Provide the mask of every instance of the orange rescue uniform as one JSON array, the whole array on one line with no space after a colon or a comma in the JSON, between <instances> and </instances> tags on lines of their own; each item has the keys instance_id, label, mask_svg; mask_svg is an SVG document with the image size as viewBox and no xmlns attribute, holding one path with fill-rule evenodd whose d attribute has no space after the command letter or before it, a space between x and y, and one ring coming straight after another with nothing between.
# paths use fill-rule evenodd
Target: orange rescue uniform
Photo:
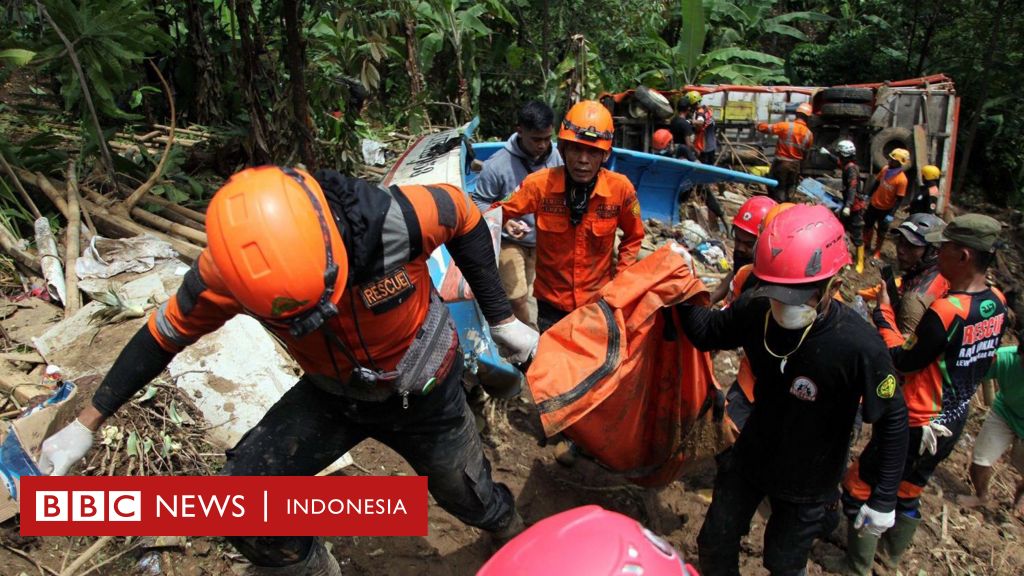
<instances>
[{"instance_id":1,"label":"orange rescue uniform","mask_svg":"<svg viewBox=\"0 0 1024 576\"><path fill-rule=\"evenodd\" d=\"M887 171L893 170L888 167L883 167L881 171L876 175L876 179L878 186L871 198L870 205L881 211L887 211L891 209L896 205L897 201L905 196L908 183L907 178L903 170L899 170L896 175L888 179L885 178Z\"/></svg>"},{"instance_id":2,"label":"orange rescue uniform","mask_svg":"<svg viewBox=\"0 0 1024 576\"><path fill-rule=\"evenodd\" d=\"M347 287L338 304L339 314L325 324L345 342L361 364L385 371L394 370L420 328L429 308L432 285L426 261L435 248L453 238L466 234L476 226L481 217L479 210L459 189L446 185L430 185L434 192L423 186L404 186L400 188L411 205L419 224L419 238L411 239L400 204L392 202L396 217L387 219L381 234L385 257L411 253L410 244L423 247L414 259L400 258L388 261L393 265L380 276L360 285ZM228 290L207 248L194 264L195 280L185 279L195 286L185 286L151 315L148 324L149 331L165 351L176 353L206 334L216 330L235 315L246 312ZM276 335L306 373L337 379L348 375L353 367L351 361L332 344L333 355L322 331L316 331L302 338L293 337L286 327L263 321L264 325Z\"/></svg>"},{"instance_id":3,"label":"orange rescue uniform","mask_svg":"<svg viewBox=\"0 0 1024 576\"><path fill-rule=\"evenodd\" d=\"M644 236L644 228L640 214L640 208L633 185L626 176L601 168L582 220L577 226L571 225L565 187L566 176L563 166L539 171L527 177L509 199L501 203L504 221L532 213L536 214L537 236L537 258L534 296L565 312L569 312L593 301L602 287L617 273L635 262ZM624 234L619 247L617 264L613 269L613 252L617 229L622 229Z\"/></svg>"},{"instance_id":4,"label":"orange rescue uniform","mask_svg":"<svg viewBox=\"0 0 1024 576\"><path fill-rule=\"evenodd\" d=\"M759 123L756 128L760 132L773 134L778 137L775 154L777 158L791 160L802 161L806 152L813 146L814 139L813 134L803 119L798 119L791 122L780 122L771 124Z\"/></svg>"}]
</instances>

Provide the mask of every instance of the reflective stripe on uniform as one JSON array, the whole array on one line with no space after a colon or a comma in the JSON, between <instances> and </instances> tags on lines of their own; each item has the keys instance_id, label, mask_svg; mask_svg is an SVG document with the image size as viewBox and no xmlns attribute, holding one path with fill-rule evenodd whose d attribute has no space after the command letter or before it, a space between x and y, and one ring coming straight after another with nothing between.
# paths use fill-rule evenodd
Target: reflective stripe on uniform
<instances>
[{"instance_id":1,"label":"reflective stripe on uniform","mask_svg":"<svg viewBox=\"0 0 1024 576\"><path fill-rule=\"evenodd\" d=\"M408 262L410 258L409 231L401 206L392 198L381 232L384 270L389 271Z\"/></svg>"},{"instance_id":2,"label":"reflective stripe on uniform","mask_svg":"<svg viewBox=\"0 0 1024 576\"><path fill-rule=\"evenodd\" d=\"M156 326L160 336L180 347L185 347L195 342L197 339L188 338L176 329L167 318L167 312L168 302L163 303L156 312Z\"/></svg>"}]
</instances>

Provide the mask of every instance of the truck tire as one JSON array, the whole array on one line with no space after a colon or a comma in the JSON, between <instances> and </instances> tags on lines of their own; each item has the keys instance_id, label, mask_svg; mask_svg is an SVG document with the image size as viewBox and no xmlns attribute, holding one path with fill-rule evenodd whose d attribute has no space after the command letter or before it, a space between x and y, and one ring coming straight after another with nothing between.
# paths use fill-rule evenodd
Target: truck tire
<instances>
[{"instance_id":1,"label":"truck tire","mask_svg":"<svg viewBox=\"0 0 1024 576\"><path fill-rule=\"evenodd\" d=\"M911 163L908 168L913 165L914 154L913 151L913 134L910 129L901 127L890 127L880 131L872 138L870 148L872 161L876 170L878 170L887 165L889 160L889 153L896 148L904 148L911 152Z\"/></svg>"},{"instance_id":2,"label":"truck tire","mask_svg":"<svg viewBox=\"0 0 1024 576\"><path fill-rule=\"evenodd\" d=\"M659 93L642 85L637 87L634 96L646 109L654 114L657 119L665 119L673 116L673 110L669 100Z\"/></svg>"},{"instance_id":3,"label":"truck tire","mask_svg":"<svg viewBox=\"0 0 1024 576\"><path fill-rule=\"evenodd\" d=\"M826 117L839 118L850 120L865 120L871 117L873 110L871 104L855 103L826 103L821 106L820 111L821 115Z\"/></svg>"},{"instance_id":4,"label":"truck tire","mask_svg":"<svg viewBox=\"0 0 1024 576\"><path fill-rule=\"evenodd\" d=\"M822 89L820 99L822 103L865 103L869 104L873 102L874 96L873 90L868 88L839 87Z\"/></svg>"}]
</instances>

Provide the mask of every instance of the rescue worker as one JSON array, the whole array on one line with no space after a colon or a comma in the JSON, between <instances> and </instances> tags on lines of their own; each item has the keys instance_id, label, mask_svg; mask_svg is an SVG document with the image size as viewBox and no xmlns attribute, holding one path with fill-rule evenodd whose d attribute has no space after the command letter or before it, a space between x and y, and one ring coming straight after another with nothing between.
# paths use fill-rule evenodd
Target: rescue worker
<instances>
[{"instance_id":1,"label":"rescue worker","mask_svg":"<svg viewBox=\"0 0 1024 576\"><path fill-rule=\"evenodd\" d=\"M623 175L605 169L601 166L610 156L614 129L611 115L605 107L596 101L582 101L571 108L563 120L558 134L559 146L565 165L536 172L524 179L518 190L502 204L506 231L514 237L524 234L523 225L516 219L526 213L536 213L537 235L537 266L534 292L538 305L538 326L542 333L575 309L592 301L601 287L620 271L635 262L645 233L633 184ZM617 228L623 231L616 263L614 249Z\"/></svg>"},{"instance_id":2,"label":"rescue worker","mask_svg":"<svg viewBox=\"0 0 1024 576\"><path fill-rule=\"evenodd\" d=\"M672 546L630 517L592 505L574 508L551 516L532 526L501 549L477 572L477 576L546 575L560 574L564 575L595 576L630 574L645 576L697 576L696 572Z\"/></svg>"},{"instance_id":3,"label":"rescue worker","mask_svg":"<svg viewBox=\"0 0 1024 576\"><path fill-rule=\"evenodd\" d=\"M768 196L754 196L746 201L734 217L732 230L734 241L732 269L727 277L716 287L711 296L711 306L725 299L728 307L742 292L756 282L756 277L752 275L755 243L770 210L779 206ZM726 396L726 409L735 428L735 433L739 433L744 426L752 408L754 397L753 387L754 383L748 359L740 353L740 364L736 380L730 387Z\"/></svg>"},{"instance_id":4,"label":"rescue worker","mask_svg":"<svg viewBox=\"0 0 1024 576\"><path fill-rule=\"evenodd\" d=\"M1007 450L1011 450L1010 465L1024 476L1024 310L1017 306L1017 345L1000 347L985 379L994 378L998 384L998 390L975 443L969 473L976 494L957 495L957 504L970 508L987 505L990 501L989 485L994 474L993 466ZM1013 514L1024 520L1024 478L1017 483L1013 502Z\"/></svg>"},{"instance_id":5,"label":"rescue worker","mask_svg":"<svg viewBox=\"0 0 1024 576\"><path fill-rule=\"evenodd\" d=\"M697 161L697 157L694 149L694 130L688 118L692 104L685 95L676 103L677 113L670 122L669 126L669 130L673 138L674 143L679 147L679 157L683 158L690 161ZM700 97L699 93L692 92L696 97L696 102L700 102Z\"/></svg>"},{"instance_id":6,"label":"rescue worker","mask_svg":"<svg viewBox=\"0 0 1024 576\"><path fill-rule=\"evenodd\" d=\"M519 185L526 176L541 169L562 166L562 160L558 150L552 147L554 114L550 106L538 101L529 101L519 109L517 119L516 132L510 136L503 148L487 159L479 176L472 197L481 211L486 211L492 205L509 196ZM531 317L529 298L533 288L536 260L536 242L535 219L533 214L526 214L519 220L529 228L523 237L516 238L503 231L499 261L499 272L503 286L510 300L513 311L517 318L535 328L535 322Z\"/></svg>"},{"instance_id":7,"label":"rescue worker","mask_svg":"<svg viewBox=\"0 0 1024 576\"><path fill-rule=\"evenodd\" d=\"M662 156L677 158L684 154L685 146L676 145L671 130L664 128L659 128L653 133L651 141L651 153Z\"/></svg>"},{"instance_id":8,"label":"rescue worker","mask_svg":"<svg viewBox=\"0 0 1024 576\"><path fill-rule=\"evenodd\" d=\"M681 107L680 111L693 129L693 147L699 162L706 164L714 165L717 153L717 128L712 109L708 106L701 103L702 97L699 92L692 90L687 92L676 106Z\"/></svg>"},{"instance_id":9,"label":"rescue worker","mask_svg":"<svg viewBox=\"0 0 1024 576\"><path fill-rule=\"evenodd\" d=\"M897 327L906 336L913 334L923 315L935 300L945 295L949 288L949 282L939 273L938 260L939 244L927 242L927 234L943 230L945 222L931 214L918 213L910 216L889 234L897 236L897 260L901 274L898 292L900 300L892 303L896 313Z\"/></svg>"},{"instance_id":10,"label":"rescue worker","mask_svg":"<svg viewBox=\"0 0 1024 576\"><path fill-rule=\"evenodd\" d=\"M850 531L845 559L845 572L852 574L870 574L876 551L884 564L896 569L923 518L918 500L935 469L952 452L962 433L967 419L970 401L992 362L1006 323L1005 299L999 291L986 285L986 270L993 260L1000 233L1000 224L990 217L977 214L965 214L954 219L942 229L931 231L925 238L930 242L941 242L938 257L939 272L950 282L948 294L932 303L910 338L905 338L897 326L895 312L885 290L880 290L874 320L891 354L895 367L904 377L902 388L909 412L910 438L899 488L895 526L880 539L878 534ZM882 473L888 466L888 451L872 438L843 480L843 508L849 516L873 494Z\"/></svg>"},{"instance_id":11,"label":"rescue worker","mask_svg":"<svg viewBox=\"0 0 1024 576\"><path fill-rule=\"evenodd\" d=\"M771 177L777 180L778 184L772 191L773 198L779 202L789 202L793 192L798 184L803 159L813 145L814 137L806 122L812 113L811 103L804 102L797 107L795 120L770 124L761 122L755 128L760 132L777 136L775 156L770 171Z\"/></svg>"},{"instance_id":12,"label":"rescue worker","mask_svg":"<svg viewBox=\"0 0 1024 576\"><path fill-rule=\"evenodd\" d=\"M872 252L875 259L880 258L887 230L894 217L896 211L905 197L908 183L905 173L905 168L910 162L910 153L906 149L896 148L889 154L889 164L876 175L872 188L869 193L870 201L864 215L864 245L868 251ZM877 244L872 251L872 239L877 231Z\"/></svg>"},{"instance_id":13,"label":"rescue worker","mask_svg":"<svg viewBox=\"0 0 1024 576\"><path fill-rule=\"evenodd\" d=\"M706 576L738 574L739 545L760 502L767 496L772 510L765 533L763 565L775 575L803 574L814 538L828 534L838 522L837 486L847 462L847 451L858 407L863 402L863 421L875 424L873 433L884 457L877 485L858 513L859 524L880 532L892 525L896 493L907 442L906 409L888 353L871 326L848 307L832 301L841 283L839 272L851 262L842 225L826 207L798 205L778 214L764 229L755 246L754 273L761 284L721 311L685 304L676 307L684 331L695 346L703 350L743 348L753 372L757 399L743 432L732 449L721 454L712 501L697 540L700 572Z\"/></svg>"},{"instance_id":14,"label":"rescue worker","mask_svg":"<svg viewBox=\"0 0 1024 576\"><path fill-rule=\"evenodd\" d=\"M935 214L936 212L939 195L939 190L938 186L941 175L941 171L936 165L927 165L921 168L921 175L923 182L923 186L918 187L911 199L908 210L911 214L922 213Z\"/></svg>"},{"instance_id":15,"label":"rescue worker","mask_svg":"<svg viewBox=\"0 0 1024 576\"><path fill-rule=\"evenodd\" d=\"M223 475L314 475L369 436L399 452L419 475L428 476L428 488L440 506L466 523L491 532L496 542L507 540L525 528L507 486L494 482L460 383L463 368L457 333L430 280L425 259L443 242L470 283L496 343L510 361L526 361L536 347L538 334L513 316L499 280L488 230L476 206L456 188L446 185L383 188L330 171L318 171L316 179L300 170L267 166L247 169L233 176L212 198L207 213L208 246L194 263L175 296L161 306L122 351L91 400L72 423L44 442L39 467L60 476L87 453L101 424L166 367L177 353L240 313L252 316L280 340L305 372L298 381L228 453ZM320 541L310 537L232 537L228 539L252 562L257 575L340 575L338 564Z\"/></svg>"},{"instance_id":16,"label":"rescue worker","mask_svg":"<svg viewBox=\"0 0 1024 576\"><path fill-rule=\"evenodd\" d=\"M856 254L856 271L860 274L863 270L864 251L863 244L863 232L864 228L863 213L866 203L866 199L861 192L860 172L856 160L856 146L851 140L843 139L836 143L834 153L824 147L820 148L821 153L827 155L837 163L841 173L841 188L843 196L843 204L838 210L838 214L854 247Z\"/></svg>"}]
</instances>

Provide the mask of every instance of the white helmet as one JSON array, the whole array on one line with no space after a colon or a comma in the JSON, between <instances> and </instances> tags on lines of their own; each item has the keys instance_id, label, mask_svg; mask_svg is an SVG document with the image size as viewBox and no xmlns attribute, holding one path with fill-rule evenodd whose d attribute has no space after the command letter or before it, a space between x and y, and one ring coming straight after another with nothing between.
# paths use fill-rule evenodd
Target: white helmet
<instances>
[{"instance_id":1,"label":"white helmet","mask_svg":"<svg viewBox=\"0 0 1024 576\"><path fill-rule=\"evenodd\" d=\"M849 140L845 139L837 142L835 149L840 156L851 157L856 156L856 148L854 143Z\"/></svg>"}]
</instances>

